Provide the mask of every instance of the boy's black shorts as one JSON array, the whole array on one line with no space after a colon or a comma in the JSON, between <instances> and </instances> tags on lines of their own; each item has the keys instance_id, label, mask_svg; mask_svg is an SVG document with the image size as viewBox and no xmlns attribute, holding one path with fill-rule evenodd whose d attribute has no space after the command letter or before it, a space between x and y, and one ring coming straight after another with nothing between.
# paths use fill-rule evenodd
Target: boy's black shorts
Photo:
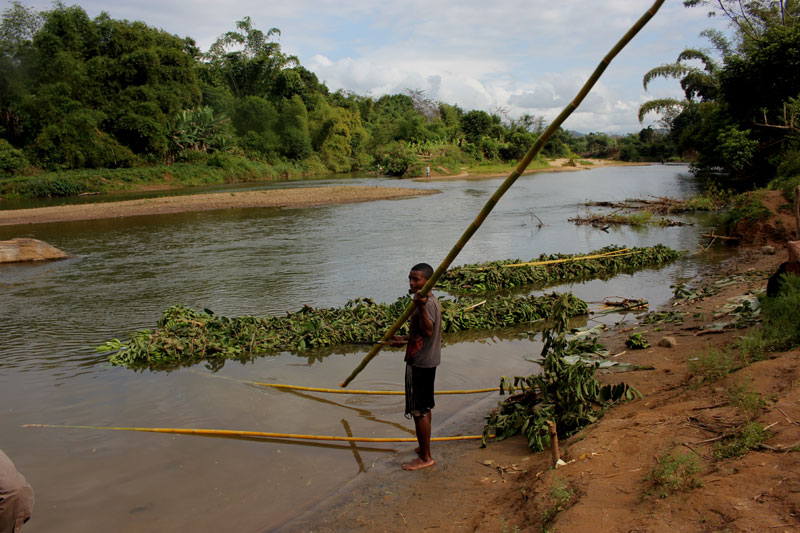
<instances>
[{"instance_id":1,"label":"boy's black shorts","mask_svg":"<svg viewBox=\"0 0 800 533\"><path fill-rule=\"evenodd\" d=\"M410 418L413 416L423 416L429 412L435 405L434 398L434 385L436 368L422 368L407 364L405 378L405 397L406 401L405 412L405 417Z\"/></svg>"}]
</instances>

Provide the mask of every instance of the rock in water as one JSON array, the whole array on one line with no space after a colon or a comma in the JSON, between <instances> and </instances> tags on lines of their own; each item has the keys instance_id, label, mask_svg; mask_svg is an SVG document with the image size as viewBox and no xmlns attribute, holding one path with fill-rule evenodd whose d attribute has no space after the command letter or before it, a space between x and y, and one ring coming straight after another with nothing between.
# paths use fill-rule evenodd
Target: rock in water
<instances>
[{"instance_id":1,"label":"rock in water","mask_svg":"<svg viewBox=\"0 0 800 533\"><path fill-rule=\"evenodd\" d=\"M38 261L67 258L68 254L40 240L29 238L17 238L7 241L0 241L0 264L4 263L15 262Z\"/></svg>"}]
</instances>

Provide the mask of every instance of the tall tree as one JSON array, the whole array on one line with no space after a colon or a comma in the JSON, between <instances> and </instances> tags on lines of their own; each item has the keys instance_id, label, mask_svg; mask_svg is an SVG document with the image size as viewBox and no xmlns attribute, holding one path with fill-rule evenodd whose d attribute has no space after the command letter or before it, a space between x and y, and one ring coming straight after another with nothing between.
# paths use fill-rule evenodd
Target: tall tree
<instances>
[{"instance_id":1,"label":"tall tree","mask_svg":"<svg viewBox=\"0 0 800 533\"><path fill-rule=\"evenodd\" d=\"M280 29L270 28L266 33L254 27L251 17L245 17L236 23L236 31L228 31L213 43L205 57L220 80L226 84L234 95L239 98L250 95L265 97L273 92L282 70L300 64L295 56L288 56L282 53L280 44L272 39L280 34ZM282 84L291 86L291 80L284 80ZM287 95L291 96L291 87Z\"/></svg>"}]
</instances>

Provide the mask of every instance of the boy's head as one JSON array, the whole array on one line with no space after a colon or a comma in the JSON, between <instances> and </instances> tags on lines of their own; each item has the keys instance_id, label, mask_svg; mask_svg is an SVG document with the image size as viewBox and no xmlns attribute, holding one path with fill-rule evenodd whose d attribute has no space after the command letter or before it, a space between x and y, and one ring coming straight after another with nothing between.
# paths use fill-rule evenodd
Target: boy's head
<instances>
[{"instance_id":1,"label":"boy's head","mask_svg":"<svg viewBox=\"0 0 800 533\"><path fill-rule=\"evenodd\" d=\"M429 265L425 263L420 263L413 266L409 274L409 293L414 294L423 288L425 284L433 275L433 268Z\"/></svg>"}]
</instances>

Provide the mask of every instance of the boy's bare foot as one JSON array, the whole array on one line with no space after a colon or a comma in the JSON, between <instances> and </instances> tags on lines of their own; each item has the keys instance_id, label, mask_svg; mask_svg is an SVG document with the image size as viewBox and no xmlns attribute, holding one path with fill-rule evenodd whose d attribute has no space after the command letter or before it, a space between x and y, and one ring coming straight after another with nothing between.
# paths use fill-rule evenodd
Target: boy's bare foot
<instances>
[{"instance_id":1,"label":"boy's bare foot","mask_svg":"<svg viewBox=\"0 0 800 533\"><path fill-rule=\"evenodd\" d=\"M411 471L426 468L435 465L435 462L432 458L426 461L421 458L418 458L408 463L403 464L402 467L404 470Z\"/></svg>"}]
</instances>

